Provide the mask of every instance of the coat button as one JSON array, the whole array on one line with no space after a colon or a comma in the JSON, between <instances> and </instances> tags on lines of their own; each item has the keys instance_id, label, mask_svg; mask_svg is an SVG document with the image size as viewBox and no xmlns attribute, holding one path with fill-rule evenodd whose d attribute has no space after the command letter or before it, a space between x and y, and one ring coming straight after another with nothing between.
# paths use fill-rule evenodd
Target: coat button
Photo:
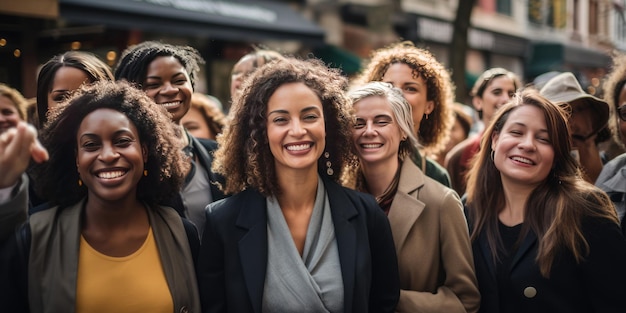
<instances>
[{"instance_id":1,"label":"coat button","mask_svg":"<svg viewBox=\"0 0 626 313\"><path fill-rule=\"evenodd\" d=\"M523 292L525 297L530 298L534 298L536 296L537 292L537 290L533 287L526 287Z\"/></svg>"},{"instance_id":2,"label":"coat button","mask_svg":"<svg viewBox=\"0 0 626 313\"><path fill-rule=\"evenodd\" d=\"M180 310L178 311L181 313L188 313L189 311L187 307L186 306L182 306Z\"/></svg>"}]
</instances>

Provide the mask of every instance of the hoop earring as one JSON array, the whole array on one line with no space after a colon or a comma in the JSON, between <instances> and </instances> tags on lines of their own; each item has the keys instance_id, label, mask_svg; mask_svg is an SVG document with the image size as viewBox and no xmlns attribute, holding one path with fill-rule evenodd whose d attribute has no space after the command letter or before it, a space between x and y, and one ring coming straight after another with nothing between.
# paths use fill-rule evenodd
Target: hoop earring
<instances>
[{"instance_id":1,"label":"hoop earring","mask_svg":"<svg viewBox=\"0 0 626 313\"><path fill-rule=\"evenodd\" d=\"M496 161L494 160L495 156L495 150L491 150L491 153L490 154L492 162Z\"/></svg>"},{"instance_id":2,"label":"hoop earring","mask_svg":"<svg viewBox=\"0 0 626 313\"><path fill-rule=\"evenodd\" d=\"M326 159L326 163L325 163L327 168L326 171L327 175L331 176L334 174L334 170L332 168L332 164L330 160L329 159L330 155L328 151L324 152L324 156Z\"/></svg>"}]
</instances>

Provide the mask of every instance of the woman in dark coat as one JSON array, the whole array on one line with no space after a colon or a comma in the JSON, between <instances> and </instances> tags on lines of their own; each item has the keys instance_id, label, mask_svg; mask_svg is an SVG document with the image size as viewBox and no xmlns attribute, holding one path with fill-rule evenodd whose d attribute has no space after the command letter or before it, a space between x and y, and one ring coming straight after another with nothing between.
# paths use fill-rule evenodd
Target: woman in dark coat
<instances>
[{"instance_id":1,"label":"woman in dark coat","mask_svg":"<svg viewBox=\"0 0 626 313\"><path fill-rule=\"evenodd\" d=\"M347 108L348 101L344 93L347 80L319 62L288 59L272 62L260 68L247 80L235 106L234 119L219 139L220 147L217 151L214 170L225 175L224 192L236 194L207 208L207 221L197 268L204 312L393 312L399 297L398 267L390 227L385 215L372 197L340 186L337 182L350 155L352 118Z\"/></svg>"},{"instance_id":2,"label":"woman in dark coat","mask_svg":"<svg viewBox=\"0 0 626 313\"><path fill-rule=\"evenodd\" d=\"M576 162L571 155L566 112L534 91L527 90L499 110L485 131L479 153L469 173L466 208L468 212L478 283L481 295L481 312L552 312L622 312L626 310L623 299L626 292L626 241L620 231L614 207L606 194L583 179Z\"/></svg>"}]
</instances>

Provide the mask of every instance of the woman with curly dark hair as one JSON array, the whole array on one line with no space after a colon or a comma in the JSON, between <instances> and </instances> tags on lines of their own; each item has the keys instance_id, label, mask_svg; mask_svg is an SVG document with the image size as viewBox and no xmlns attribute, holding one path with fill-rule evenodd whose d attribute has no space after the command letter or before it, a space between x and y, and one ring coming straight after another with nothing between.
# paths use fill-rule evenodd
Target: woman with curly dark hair
<instances>
[{"instance_id":1,"label":"woman with curly dark hair","mask_svg":"<svg viewBox=\"0 0 626 313\"><path fill-rule=\"evenodd\" d=\"M33 175L38 181L37 187L54 207L30 216L29 220L4 247L2 262L2 307L22 312L67 311L89 312L94 311L127 312L139 310L149 312L177 312L184 307L198 313L200 309L192 253L199 243L195 229L190 223L186 224L173 209L156 204L180 189L188 165L166 112L155 104L142 92L125 83L102 82L78 90L67 102L52 110L48 122L42 132L41 141L50 154L49 161L33 167Z\"/></svg>"},{"instance_id":2,"label":"woman with curly dark hair","mask_svg":"<svg viewBox=\"0 0 626 313\"><path fill-rule=\"evenodd\" d=\"M445 169L435 161L425 156L437 153L444 149L449 137L454 120L453 110L454 100L453 86L448 71L435 58L429 51L415 47L411 42L405 41L374 51L368 65L364 70L354 81L354 85L362 85L371 81L381 81L389 83L402 90L405 97L412 107L415 133L422 147L419 151L410 157L426 175L449 187L451 185L449 176Z\"/></svg>"},{"instance_id":3,"label":"woman with curly dark hair","mask_svg":"<svg viewBox=\"0 0 626 313\"><path fill-rule=\"evenodd\" d=\"M152 41L146 41L128 48L123 52L114 73L117 80L125 80L142 90L159 105L167 109L178 132L175 139L183 145L185 152L189 155L192 166L186 174L185 182L179 193L165 204L177 210L181 216L189 218L196 226L200 235L203 231L204 221L204 209L207 204L225 197L216 184L222 180L210 170L213 159L212 152L218 147L214 140L201 139L194 137L182 126L181 119L190 110L195 79L204 61L196 49L188 46L181 46Z\"/></svg>"},{"instance_id":4,"label":"woman with curly dark hair","mask_svg":"<svg viewBox=\"0 0 626 313\"><path fill-rule=\"evenodd\" d=\"M372 197L340 186L338 182L346 163L350 162L352 118L344 92L348 82L339 73L314 60L305 61L289 58L271 62L255 71L244 84L243 91L235 106L234 118L218 140L220 147L216 152L214 171L225 175L224 192L236 194L207 207L206 225L198 263L198 273L204 312L293 312L307 308L307 312L392 312L399 297L397 261L388 221Z\"/></svg>"}]
</instances>

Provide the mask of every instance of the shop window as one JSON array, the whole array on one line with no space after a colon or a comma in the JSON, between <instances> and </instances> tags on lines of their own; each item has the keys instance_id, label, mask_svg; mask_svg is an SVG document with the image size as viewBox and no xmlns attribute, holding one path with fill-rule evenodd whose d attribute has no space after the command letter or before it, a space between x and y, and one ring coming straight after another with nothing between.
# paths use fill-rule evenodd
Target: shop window
<instances>
[{"instance_id":1,"label":"shop window","mask_svg":"<svg viewBox=\"0 0 626 313\"><path fill-rule=\"evenodd\" d=\"M511 16L512 14L512 0L496 0L496 11L501 14Z\"/></svg>"},{"instance_id":2,"label":"shop window","mask_svg":"<svg viewBox=\"0 0 626 313\"><path fill-rule=\"evenodd\" d=\"M531 23L557 28L564 28L567 20L566 0L528 0L528 18Z\"/></svg>"}]
</instances>

